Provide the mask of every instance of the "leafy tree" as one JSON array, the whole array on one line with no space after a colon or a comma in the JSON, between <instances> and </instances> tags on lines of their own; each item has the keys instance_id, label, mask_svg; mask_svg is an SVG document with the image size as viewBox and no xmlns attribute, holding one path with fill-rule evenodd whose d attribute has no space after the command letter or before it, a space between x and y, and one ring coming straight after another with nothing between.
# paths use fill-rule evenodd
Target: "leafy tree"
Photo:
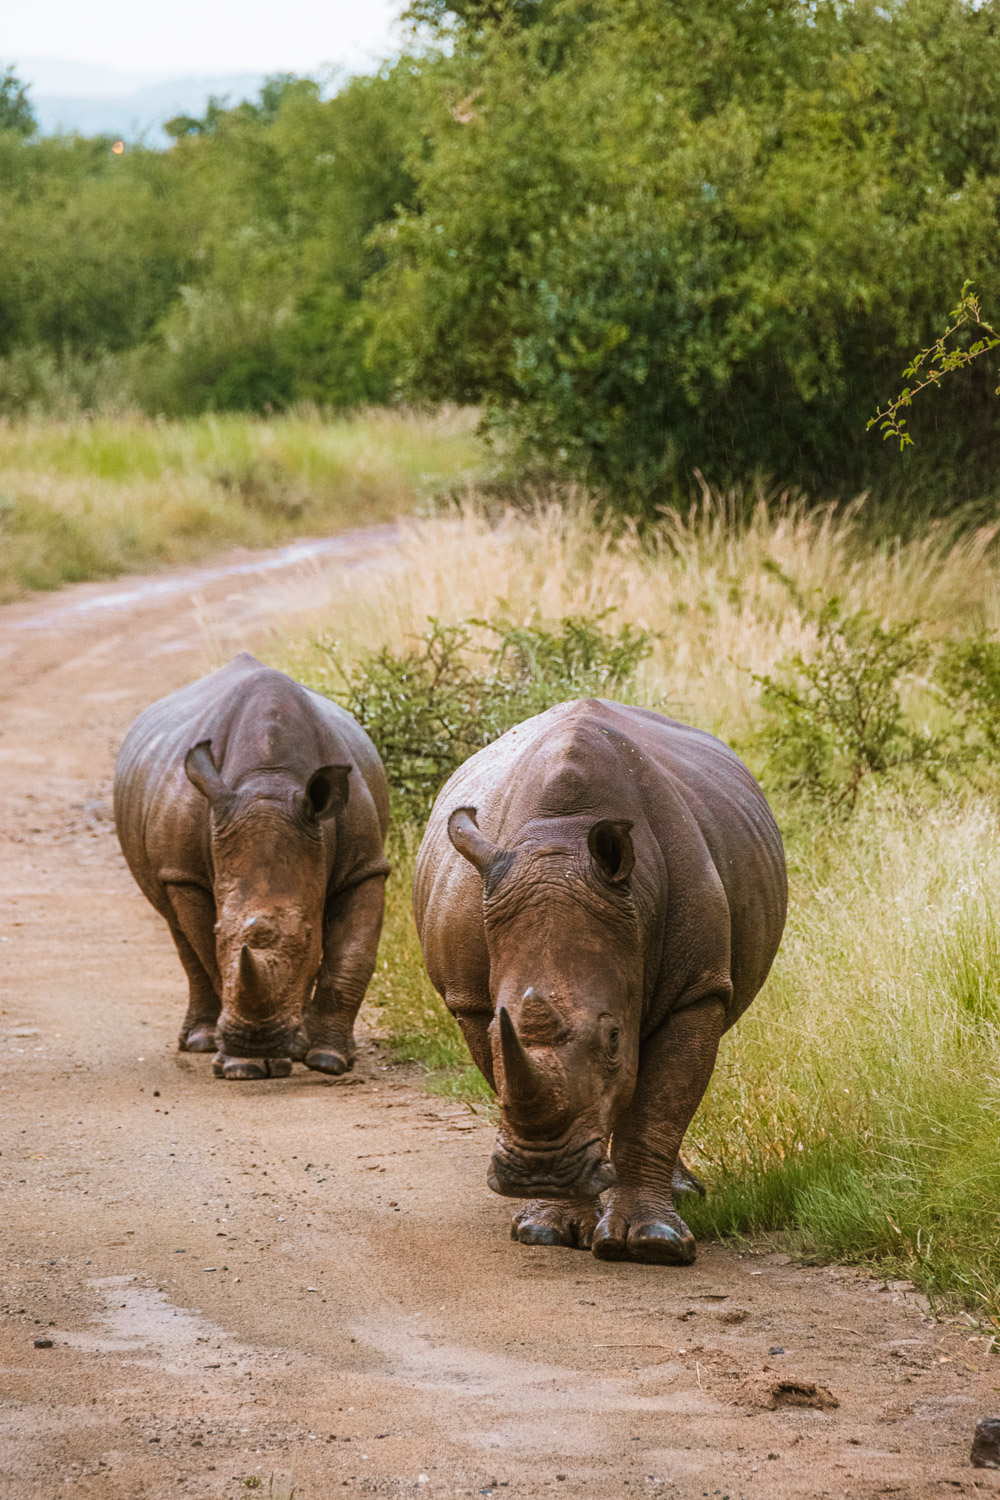
<instances>
[{"instance_id":1,"label":"leafy tree","mask_svg":"<svg viewBox=\"0 0 1000 1500\"><path fill-rule=\"evenodd\" d=\"M370 232L413 194L413 181L405 163L420 110L422 79L403 65L372 78L355 78L334 98L323 102L313 81L284 76L267 81L259 102L208 114L199 129L180 134L170 156L179 192L200 205L202 220L194 235L198 280L175 300L159 328L160 347L150 361L146 402L164 410L264 409L304 398L335 405L384 398L391 393L386 371L368 351L371 310L362 302L365 283L383 264L383 251L369 241Z\"/></svg>"},{"instance_id":2,"label":"leafy tree","mask_svg":"<svg viewBox=\"0 0 1000 1500\"><path fill-rule=\"evenodd\" d=\"M21 82L12 65L0 70L0 132L9 131L21 137L30 137L36 132L37 122L29 100L26 86Z\"/></svg>"},{"instance_id":3,"label":"leafy tree","mask_svg":"<svg viewBox=\"0 0 1000 1500\"><path fill-rule=\"evenodd\" d=\"M666 6L649 0L595 0L552 6L531 28L487 27L438 66L432 150L414 161L419 211L405 213L385 243L391 269L381 282L381 335L395 352L403 387L412 393L484 403L492 425L551 463L638 507L671 496L696 466L718 483L761 469L825 492L878 479L886 460L858 435L917 332L934 330L960 273L974 273L991 303L1000 291L997 213L1000 160L1000 9L994 0L972 9L961 0L896 0L890 4L739 0ZM919 459L955 500L988 478L998 429L984 372L970 368L925 424Z\"/></svg>"},{"instance_id":4,"label":"leafy tree","mask_svg":"<svg viewBox=\"0 0 1000 1500\"><path fill-rule=\"evenodd\" d=\"M445 33L458 28L474 33L502 25L524 26L532 24L552 8L543 0L413 0L403 11L402 20L414 27L427 27L434 33Z\"/></svg>"}]
</instances>

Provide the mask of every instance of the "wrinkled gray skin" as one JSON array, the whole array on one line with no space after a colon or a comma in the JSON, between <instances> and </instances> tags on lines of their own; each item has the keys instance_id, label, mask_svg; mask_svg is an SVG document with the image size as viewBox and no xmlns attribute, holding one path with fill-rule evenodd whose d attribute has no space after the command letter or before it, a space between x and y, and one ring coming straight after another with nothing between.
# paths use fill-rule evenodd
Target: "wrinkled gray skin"
<instances>
[{"instance_id":1,"label":"wrinkled gray skin","mask_svg":"<svg viewBox=\"0 0 1000 1500\"><path fill-rule=\"evenodd\" d=\"M179 1038L180 1050L216 1052L216 1075L244 1079L286 1075L294 1058L328 1074L341 1074L354 1064L353 1024L374 968L383 917L389 792L380 758L358 723L343 709L244 653L223 668L151 705L130 728L117 759L114 792L116 828L125 859L144 894L167 922L189 981L189 1004Z\"/></svg>"},{"instance_id":2,"label":"wrinkled gray skin","mask_svg":"<svg viewBox=\"0 0 1000 1500\"><path fill-rule=\"evenodd\" d=\"M513 1236L523 1243L574 1245L607 1259L686 1264L695 1258L694 1238L673 1205L673 1192L700 1188L679 1159L680 1144L711 1077L720 1038L752 1001L767 976L784 928L787 888L781 838L757 782L733 753L714 737L640 708L583 699L533 717L472 757L447 783L433 809L417 862L414 890L416 922L431 979L458 1021L477 1065L500 1097L501 1121L487 1181L494 1192L530 1200L513 1219Z\"/></svg>"}]
</instances>

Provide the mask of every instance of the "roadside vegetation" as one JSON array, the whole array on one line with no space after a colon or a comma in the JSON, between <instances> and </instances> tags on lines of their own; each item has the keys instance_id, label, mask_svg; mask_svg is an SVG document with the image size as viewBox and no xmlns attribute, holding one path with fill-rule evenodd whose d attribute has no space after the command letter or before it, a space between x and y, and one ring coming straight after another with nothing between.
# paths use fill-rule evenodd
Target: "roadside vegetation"
<instances>
[{"instance_id":1,"label":"roadside vegetation","mask_svg":"<svg viewBox=\"0 0 1000 1500\"><path fill-rule=\"evenodd\" d=\"M424 973L409 908L409 882L428 797L450 769L431 710L437 701L446 717L502 690L516 716L577 693L551 644L589 632L588 683L606 673L616 692L717 732L736 747L763 780L786 837L792 890L785 943L764 993L724 1041L713 1083L687 1142L692 1163L712 1184L707 1200L688 1209L699 1234L779 1232L796 1252L877 1265L1000 1320L1000 1162L995 1151L1000 1037L1000 780L996 774L1000 712L1000 566L994 526L961 530L938 525L904 542L874 538L864 505L815 509L790 497L709 494L686 515L670 514L644 533L601 525L585 499L565 494L498 517L471 503L406 527L400 549L347 589L329 633L286 645L279 660L307 680L364 710L375 740L407 747L391 764L397 813L386 932L365 1016L395 1056L424 1064L430 1087L488 1109L489 1093ZM498 664L498 645L518 631L519 653ZM442 640L459 644L454 657L431 665ZM412 769L422 744L425 778L416 785ZM504 725L481 723L480 742Z\"/></svg>"},{"instance_id":2,"label":"roadside vegetation","mask_svg":"<svg viewBox=\"0 0 1000 1500\"><path fill-rule=\"evenodd\" d=\"M12 75L0 88L0 411L8 416L135 408L157 415L287 410L306 400L328 409L394 401L472 404L522 466L583 484L629 514L687 498L694 466L719 486L766 474L824 497L860 491L941 511L996 492L996 352L964 362L981 329L966 321L955 332L958 363L931 400L907 410L916 442L903 456L864 427L891 397L915 350L930 348L970 279L988 321L1000 306L1000 0L786 0L695 0L678 7L633 0L413 0L399 29L400 56L326 97L316 80L276 75L254 100L212 101L202 116L167 121L172 148L35 133L29 98Z\"/></svg>"},{"instance_id":3,"label":"roadside vegetation","mask_svg":"<svg viewBox=\"0 0 1000 1500\"><path fill-rule=\"evenodd\" d=\"M198 559L226 545L265 546L294 537L383 522L418 511L444 494L460 491L484 472L485 457L474 432L476 415L447 408L432 416L374 408L331 419L309 411L259 418L224 413L175 422L132 416L0 422L0 603L26 591Z\"/></svg>"}]
</instances>

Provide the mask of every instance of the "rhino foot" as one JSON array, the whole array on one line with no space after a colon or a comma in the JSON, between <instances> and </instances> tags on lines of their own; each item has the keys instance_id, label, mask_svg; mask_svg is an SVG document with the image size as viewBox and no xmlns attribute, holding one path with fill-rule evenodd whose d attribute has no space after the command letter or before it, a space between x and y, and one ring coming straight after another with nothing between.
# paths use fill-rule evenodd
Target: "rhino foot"
<instances>
[{"instance_id":1,"label":"rhino foot","mask_svg":"<svg viewBox=\"0 0 1000 1500\"><path fill-rule=\"evenodd\" d=\"M586 1250L591 1248L595 1229L601 1213L600 1199L572 1200L563 1202L548 1200L531 1200L511 1220L511 1238L521 1244L544 1246L559 1246Z\"/></svg>"},{"instance_id":2,"label":"rhino foot","mask_svg":"<svg viewBox=\"0 0 1000 1500\"><path fill-rule=\"evenodd\" d=\"M218 1052L213 1061L213 1069L215 1076L229 1080L255 1080L290 1076L292 1065L291 1058L254 1058L248 1059L228 1057Z\"/></svg>"},{"instance_id":3,"label":"rhino foot","mask_svg":"<svg viewBox=\"0 0 1000 1500\"><path fill-rule=\"evenodd\" d=\"M688 1265L696 1259L696 1245L694 1236L679 1215L671 1207L656 1207L634 1200L630 1203L613 1195L594 1232L592 1248L595 1257L606 1260L627 1260L650 1264Z\"/></svg>"},{"instance_id":4,"label":"rhino foot","mask_svg":"<svg viewBox=\"0 0 1000 1500\"><path fill-rule=\"evenodd\" d=\"M329 1047L317 1046L310 1049L304 1059L306 1066L311 1069L335 1076L341 1075L354 1068L354 1055L345 1056L342 1052Z\"/></svg>"},{"instance_id":5,"label":"rhino foot","mask_svg":"<svg viewBox=\"0 0 1000 1500\"><path fill-rule=\"evenodd\" d=\"M181 1032L178 1038L178 1050L197 1053L214 1052L218 1049L218 1037L216 1027L212 1022L195 1023L190 1029Z\"/></svg>"}]
</instances>

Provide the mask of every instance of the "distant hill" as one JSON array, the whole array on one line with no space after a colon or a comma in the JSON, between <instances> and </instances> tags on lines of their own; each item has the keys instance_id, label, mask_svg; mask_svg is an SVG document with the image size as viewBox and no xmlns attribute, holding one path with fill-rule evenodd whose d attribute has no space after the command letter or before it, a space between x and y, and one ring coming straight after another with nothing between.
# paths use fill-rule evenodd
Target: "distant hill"
<instances>
[{"instance_id":1,"label":"distant hill","mask_svg":"<svg viewBox=\"0 0 1000 1500\"><path fill-rule=\"evenodd\" d=\"M227 97L233 103L256 96L266 76L261 73L241 73L179 78L161 74L134 75L86 64L27 58L13 62L19 77L30 86L29 96L42 133L77 132L85 135L111 134L130 142L143 138L152 146L168 143L161 124L178 114L202 115L210 97Z\"/></svg>"}]
</instances>

